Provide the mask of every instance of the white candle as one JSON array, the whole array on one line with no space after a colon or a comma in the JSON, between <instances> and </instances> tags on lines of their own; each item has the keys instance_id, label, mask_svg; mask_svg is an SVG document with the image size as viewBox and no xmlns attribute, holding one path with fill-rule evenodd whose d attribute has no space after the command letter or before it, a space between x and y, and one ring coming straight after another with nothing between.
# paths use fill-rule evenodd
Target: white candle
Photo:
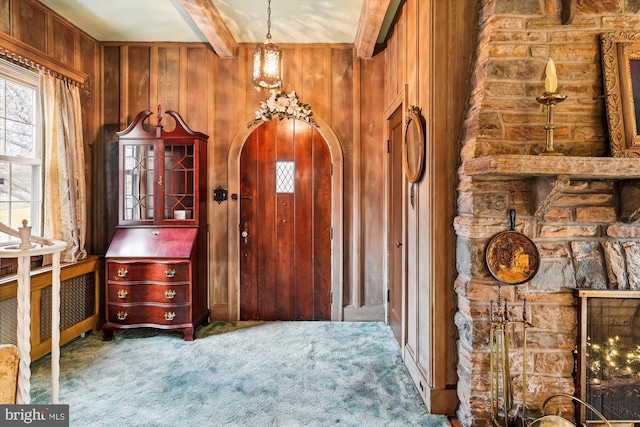
<instances>
[{"instance_id":1,"label":"white candle","mask_svg":"<svg viewBox=\"0 0 640 427\"><path fill-rule=\"evenodd\" d=\"M555 93L557 89L557 77L555 65L552 59L550 58L546 66L545 75L546 75L545 80L545 91L549 93Z\"/></svg>"}]
</instances>

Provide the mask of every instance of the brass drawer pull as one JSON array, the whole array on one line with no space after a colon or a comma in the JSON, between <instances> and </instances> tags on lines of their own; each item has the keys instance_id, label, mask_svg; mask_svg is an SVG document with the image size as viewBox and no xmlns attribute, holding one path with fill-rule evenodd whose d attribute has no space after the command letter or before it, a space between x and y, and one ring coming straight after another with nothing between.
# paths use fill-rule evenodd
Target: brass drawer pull
<instances>
[{"instance_id":1,"label":"brass drawer pull","mask_svg":"<svg viewBox=\"0 0 640 427\"><path fill-rule=\"evenodd\" d=\"M170 321L172 321L176 316L175 312L165 312L164 316L165 320Z\"/></svg>"},{"instance_id":2,"label":"brass drawer pull","mask_svg":"<svg viewBox=\"0 0 640 427\"><path fill-rule=\"evenodd\" d=\"M176 290L169 290L165 291L165 297L168 299L172 299L174 298L176 294Z\"/></svg>"},{"instance_id":3,"label":"brass drawer pull","mask_svg":"<svg viewBox=\"0 0 640 427\"><path fill-rule=\"evenodd\" d=\"M176 270L171 268L170 268L166 270L165 271L164 273L167 278L173 278L175 276Z\"/></svg>"},{"instance_id":4,"label":"brass drawer pull","mask_svg":"<svg viewBox=\"0 0 640 427\"><path fill-rule=\"evenodd\" d=\"M129 292L126 290L120 289L122 290L118 290L117 294L118 298L123 299L125 299L128 295Z\"/></svg>"},{"instance_id":5,"label":"brass drawer pull","mask_svg":"<svg viewBox=\"0 0 640 427\"><path fill-rule=\"evenodd\" d=\"M128 274L128 270L125 268L120 268L119 270L118 268L117 275L120 277L124 277Z\"/></svg>"},{"instance_id":6,"label":"brass drawer pull","mask_svg":"<svg viewBox=\"0 0 640 427\"><path fill-rule=\"evenodd\" d=\"M128 317L128 313L123 311L118 311L117 316L118 319L122 321L123 321Z\"/></svg>"}]
</instances>

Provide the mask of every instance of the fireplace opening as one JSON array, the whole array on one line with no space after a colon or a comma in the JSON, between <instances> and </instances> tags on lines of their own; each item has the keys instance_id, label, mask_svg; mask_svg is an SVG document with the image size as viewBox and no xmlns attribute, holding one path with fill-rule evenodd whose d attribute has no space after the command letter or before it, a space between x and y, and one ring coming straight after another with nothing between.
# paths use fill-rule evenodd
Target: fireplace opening
<instances>
[{"instance_id":1,"label":"fireplace opening","mask_svg":"<svg viewBox=\"0 0 640 427\"><path fill-rule=\"evenodd\" d=\"M622 422L631 424L640 423L640 291L612 291L579 290L579 334L577 384L580 398L602 413L605 418L612 422ZM590 411L577 408L580 422L601 421L598 417Z\"/></svg>"}]
</instances>

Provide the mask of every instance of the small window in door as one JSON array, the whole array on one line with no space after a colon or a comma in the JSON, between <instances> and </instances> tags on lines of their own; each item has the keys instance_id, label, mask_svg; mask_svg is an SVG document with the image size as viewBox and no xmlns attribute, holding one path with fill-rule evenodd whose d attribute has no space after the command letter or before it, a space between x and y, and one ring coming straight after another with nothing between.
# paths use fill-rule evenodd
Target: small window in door
<instances>
[{"instance_id":1,"label":"small window in door","mask_svg":"<svg viewBox=\"0 0 640 427\"><path fill-rule=\"evenodd\" d=\"M294 161L276 161L276 193L294 193Z\"/></svg>"}]
</instances>

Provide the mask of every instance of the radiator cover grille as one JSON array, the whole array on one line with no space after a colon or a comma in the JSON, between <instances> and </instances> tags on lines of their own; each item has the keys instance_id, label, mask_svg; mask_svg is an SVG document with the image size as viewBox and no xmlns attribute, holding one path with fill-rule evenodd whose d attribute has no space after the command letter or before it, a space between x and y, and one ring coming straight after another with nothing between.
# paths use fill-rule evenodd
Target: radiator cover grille
<instances>
[{"instance_id":1,"label":"radiator cover grille","mask_svg":"<svg viewBox=\"0 0 640 427\"><path fill-rule=\"evenodd\" d=\"M17 298L12 298L4 301L0 301L0 343L4 343L17 344Z\"/></svg>"},{"instance_id":2,"label":"radiator cover grille","mask_svg":"<svg viewBox=\"0 0 640 427\"><path fill-rule=\"evenodd\" d=\"M60 301L61 306L60 321L60 331L64 330L92 316L95 310L95 274L86 274L65 281L61 283ZM52 293L52 287L48 287L42 290L41 301L40 307L41 311L40 339L43 341L51 337L51 325L52 309L51 305Z\"/></svg>"},{"instance_id":3,"label":"radiator cover grille","mask_svg":"<svg viewBox=\"0 0 640 427\"><path fill-rule=\"evenodd\" d=\"M60 330L64 330L84 320L89 318L95 314L95 274L92 272L76 277L61 282L61 295ZM0 343L17 344L17 298L11 298L0 302ZM40 312L40 342L51 337L51 323L52 309L51 305L52 289L50 285L41 291Z\"/></svg>"}]
</instances>

